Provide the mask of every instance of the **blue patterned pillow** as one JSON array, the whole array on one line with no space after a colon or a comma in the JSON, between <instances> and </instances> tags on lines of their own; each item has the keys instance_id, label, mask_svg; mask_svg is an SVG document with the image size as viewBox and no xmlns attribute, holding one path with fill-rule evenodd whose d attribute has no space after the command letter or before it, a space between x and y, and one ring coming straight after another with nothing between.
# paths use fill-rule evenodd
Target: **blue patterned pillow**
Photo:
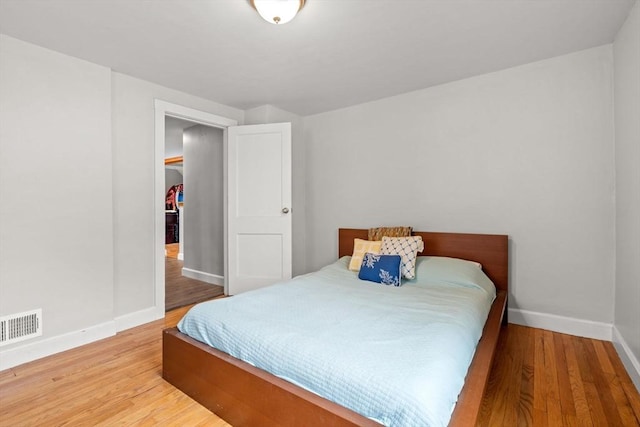
<instances>
[{"instance_id":1,"label":"blue patterned pillow","mask_svg":"<svg viewBox=\"0 0 640 427\"><path fill-rule=\"evenodd\" d=\"M401 286L401 276L402 257L399 255L382 255L370 253L365 253L359 273L359 279L385 284L386 285Z\"/></svg>"}]
</instances>

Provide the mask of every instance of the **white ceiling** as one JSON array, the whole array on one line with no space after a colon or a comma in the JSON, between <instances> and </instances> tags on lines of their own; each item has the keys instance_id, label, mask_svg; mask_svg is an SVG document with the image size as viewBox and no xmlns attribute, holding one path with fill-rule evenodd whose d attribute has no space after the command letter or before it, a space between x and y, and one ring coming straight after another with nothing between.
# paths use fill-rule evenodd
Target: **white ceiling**
<instances>
[{"instance_id":1,"label":"white ceiling","mask_svg":"<svg viewBox=\"0 0 640 427\"><path fill-rule=\"evenodd\" d=\"M473 76L612 42L635 0L307 0L307 5L291 23L279 27L264 22L245 0L0 0L0 32L42 46L109 67L116 71L242 109L268 104L302 115L314 114Z\"/></svg>"}]
</instances>

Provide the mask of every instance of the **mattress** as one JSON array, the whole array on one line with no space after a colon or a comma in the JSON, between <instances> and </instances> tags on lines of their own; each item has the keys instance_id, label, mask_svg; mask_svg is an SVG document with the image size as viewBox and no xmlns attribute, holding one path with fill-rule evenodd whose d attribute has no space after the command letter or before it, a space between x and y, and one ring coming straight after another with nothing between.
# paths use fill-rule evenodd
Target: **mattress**
<instances>
[{"instance_id":1,"label":"mattress","mask_svg":"<svg viewBox=\"0 0 640 427\"><path fill-rule=\"evenodd\" d=\"M397 287L359 280L356 272L348 271L349 256L318 271L281 283L228 298L201 303L193 307L178 324L178 329L187 335L387 426L447 426L495 295L495 288L476 263L432 257L419 257L416 270L416 278Z\"/></svg>"}]
</instances>

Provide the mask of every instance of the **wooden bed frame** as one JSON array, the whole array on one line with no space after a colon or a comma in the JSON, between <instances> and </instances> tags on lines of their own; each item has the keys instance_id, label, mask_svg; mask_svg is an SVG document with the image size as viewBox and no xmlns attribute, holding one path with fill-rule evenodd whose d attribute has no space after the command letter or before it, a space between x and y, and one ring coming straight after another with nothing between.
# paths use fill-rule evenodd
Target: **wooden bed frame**
<instances>
[{"instance_id":1,"label":"wooden bed frame","mask_svg":"<svg viewBox=\"0 0 640 427\"><path fill-rule=\"evenodd\" d=\"M175 328L169 328L163 332L163 378L235 427L246 426L380 426L376 422L213 348L199 342L181 333ZM460 258L480 262L485 272L495 284L498 292L490 312L449 425L456 427L475 426L493 360L502 323L506 324L506 310L509 268L508 251L508 235L496 235L422 232L413 232L423 238L425 249L420 255L445 256ZM339 257L352 254L354 238L367 239L367 229L339 229Z\"/></svg>"}]
</instances>

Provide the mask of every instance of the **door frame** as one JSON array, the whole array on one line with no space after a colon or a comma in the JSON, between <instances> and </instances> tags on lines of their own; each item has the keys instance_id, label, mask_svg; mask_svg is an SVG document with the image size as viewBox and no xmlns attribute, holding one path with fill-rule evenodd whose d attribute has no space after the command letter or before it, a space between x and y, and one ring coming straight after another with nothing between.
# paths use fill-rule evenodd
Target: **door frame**
<instances>
[{"instance_id":1,"label":"door frame","mask_svg":"<svg viewBox=\"0 0 640 427\"><path fill-rule=\"evenodd\" d=\"M154 108L154 190L154 291L155 307L158 318L163 318L165 314L165 211L164 207L165 191L165 170L164 166L165 134L165 115L221 129L223 130L223 147L224 207L224 229L227 229L226 218L227 140L227 127L239 125L237 120L231 119L158 99L154 99ZM224 259L225 290L227 277L226 230L224 235L225 261Z\"/></svg>"}]
</instances>

